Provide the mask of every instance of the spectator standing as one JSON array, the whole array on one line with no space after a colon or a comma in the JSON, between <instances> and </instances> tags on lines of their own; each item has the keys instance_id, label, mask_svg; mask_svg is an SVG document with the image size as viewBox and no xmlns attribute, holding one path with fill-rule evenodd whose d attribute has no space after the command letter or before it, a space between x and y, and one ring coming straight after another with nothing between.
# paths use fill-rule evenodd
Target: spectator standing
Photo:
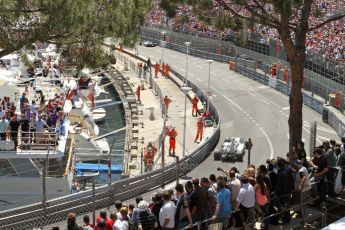
<instances>
[{"instance_id":1,"label":"spectator standing","mask_svg":"<svg viewBox=\"0 0 345 230\"><path fill-rule=\"evenodd\" d=\"M142 63L138 63L138 76L140 79L142 74L143 68L143 67Z\"/></svg>"},{"instance_id":2,"label":"spectator standing","mask_svg":"<svg viewBox=\"0 0 345 230\"><path fill-rule=\"evenodd\" d=\"M235 206L237 197L239 193L241 188L241 184L240 180L236 178L236 172L234 170L230 170L229 175L229 186L231 193L231 202L233 206Z\"/></svg>"},{"instance_id":3,"label":"spectator standing","mask_svg":"<svg viewBox=\"0 0 345 230\"><path fill-rule=\"evenodd\" d=\"M82 227L77 225L76 222L76 215L74 213L70 213L69 215L68 213L67 220L67 230L83 230L83 228Z\"/></svg>"},{"instance_id":4,"label":"spectator standing","mask_svg":"<svg viewBox=\"0 0 345 230\"><path fill-rule=\"evenodd\" d=\"M20 109L21 113L24 113L24 107L25 103L29 100L26 98L26 94L27 93L23 92L21 97L20 98Z\"/></svg>"},{"instance_id":5,"label":"spectator standing","mask_svg":"<svg viewBox=\"0 0 345 230\"><path fill-rule=\"evenodd\" d=\"M159 214L160 210L162 207L164 203L164 201L162 199L162 193L159 192L155 194L155 198L156 200L151 210L152 212L155 216L157 220L159 220ZM158 221L159 227L160 225L160 224Z\"/></svg>"},{"instance_id":6,"label":"spectator standing","mask_svg":"<svg viewBox=\"0 0 345 230\"><path fill-rule=\"evenodd\" d=\"M341 153L345 152L345 136L341 138L341 143L342 141L341 146L341 148L340 146L341 150Z\"/></svg>"},{"instance_id":7,"label":"spectator standing","mask_svg":"<svg viewBox=\"0 0 345 230\"><path fill-rule=\"evenodd\" d=\"M337 158L335 154L333 149L331 148L330 143L329 141L324 141L323 144L324 152L325 150L324 157L325 157L327 161L328 171L326 175L327 179L327 194L330 196L334 196L336 195L334 191L334 186L336 171L337 171L335 167L336 167Z\"/></svg>"},{"instance_id":8,"label":"spectator standing","mask_svg":"<svg viewBox=\"0 0 345 230\"><path fill-rule=\"evenodd\" d=\"M269 216L269 204L268 202L270 195L269 189L264 180L264 175L262 174L258 174L256 178L255 192L256 198L256 203L261 212L264 214L261 218L264 218ZM268 230L269 228L269 219L265 219L264 222L264 230Z\"/></svg>"},{"instance_id":9,"label":"spectator standing","mask_svg":"<svg viewBox=\"0 0 345 230\"><path fill-rule=\"evenodd\" d=\"M0 106L0 116L3 117L6 113L7 112L3 110L3 106L1 104ZM0 105L1 103L1 97L0 99Z\"/></svg>"},{"instance_id":10,"label":"spectator standing","mask_svg":"<svg viewBox=\"0 0 345 230\"><path fill-rule=\"evenodd\" d=\"M291 197L292 193L294 189L294 181L291 168L286 165L286 163L285 159L281 158L277 160L277 176L275 192L279 202L281 208L286 208ZM291 220L291 216L289 211L285 211L282 215L281 220L285 223L289 223Z\"/></svg>"},{"instance_id":11,"label":"spectator standing","mask_svg":"<svg viewBox=\"0 0 345 230\"><path fill-rule=\"evenodd\" d=\"M96 222L99 223L101 219L103 219L105 224L106 230L113 230L113 221L108 218L107 217L107 212L105 211L100 211L100 215L96 217ZM98 230L97 226L95 230Z\"/></svg>"},{"instance_id":12,"label":"spectator standing","mask_svg":"<svg viewBox=\"0 0 345 230\"><path fill-rule=\"evenodd\" d=\"M229 220L231 213L232 210L230 200L231 196L231 192L227 189L225 187L225 183L221 180L220 179L217 183L217 187L218 191L217 196L217 203L215 212L211 219L215 220L217 222L222 223L222 229L225 230L228 228Z\"/></svg>"},{"instance_id":13,"label":"spectator standing","mask_svg":"<svg viewBox=\"0 0 345 230\"><path fill-rule=\"evenodd\" d=\"M185 193L182 185L178 183L175 187L177 199L178 199L176 208L175 219L175 225L176 225L175 229L179 229L183 228L187 226L191 227L193 225L192 218L191 216L189 206L190 208L190 201L188 193Z\"/></svg>"},{"instance_id":14,"label":"spectator standing","mask_svg":"<svg viewBox=\"0 0 345 230\"><path fill-rule=\"evenodd\" d=\"M84 215L83 218L83 222L84 222L83 226L83 230L94 230L94 226L90 223L90 219L88 215Z\"/></svg>"},{"instance_id":15,"label":"spectator standing","mask_svg":"<svg viewBox=\"0 0 345 230\"><path fill-rule=\"evenodd\" d=\"M144 199L140 196L136 197L135 199L137 207L137 208L134 209L132 218L132 222L134 226L135 230L137 227L136 222L137 224L137 219L141 211L138 207L138 204Z\"/></svg>"},{"instance_id":16,"label":"spectator standing","mask_svg":"<svg viewBox=\"0 0 345 230\"><path fill-rule=\"evenodd\" d=\"M128 214L132 222L133 222L132 219L133 221L133 216L134 208L135 208L134 204L129 204L128 207Z\"/></svg>"},{"instance_id":17,"label":"spectator standing","mask_svg":"<svg viewBox=\"0 0 345 230\"><path fill-rule=\"evenodd\" d=\"M150 230L158 228L158 223L156 218L152 212L148 209L148 203L145 201L140 201L138 205L138 208L141 210L137 219L137 221L136 225L138 226L138 230Z\"/></svg>"},{"instance_id":18,"label":"spectator standing","mask_svg":"<svg viewBox=\"0 0 345 230\"><path fill-rule=\"evenodd\" d=\"M231 194L231 203L232 207L236 207L236 201L241 188L241 184L240 180L236 177L236 171L232 169L229 173L229 179L228 184L229 182L229 187ZM240 212L234 212L232 216L232 223L233 227L236 227L240 224L235 222L238 221L241 219L239 213Z\"/></svg>"},{"instance_id":19,"label":"spectator standing","mask_svg":"<svg viewBox=\"0 0 345 230\"><path fill-rule=\"evenodd\" d=\"M21 115L20 124L22 133L22 137L21 139L22 143L28 144L29 142L29 134L30 126L29 121L26 117L24 113L22 114Z\"/></svg>"},{"instance_id":20,"label":"spectator standing","mask_svg":"<svg viewBox=\"0 0 345 230\"><path fill-rule=\"evenodd\" d=\"M200 187L198 178L193 178L192 183L194 187L194 189L191 195L190 194L191 204L192 209L191 212L192 218L194 223L198 221L202 221L207 219L208 215L208 196L207 191L201 187ZM206 223L201 226L201 229L206 229L207 227L207 223Z\"/></svg>"},{"instance_id":21,"label":"spectator standing","mask_svg":"<svg viewBox=\"0 0 345 230\"><path fill-rule=\"evenodd\" d=\"M242 216L243 216L242 220L238 220L236 221L239 225L243 224L248 225L250 229L253 229L254 224L255 220L255 209L254 211L255 203L255 191L253 187L249 182L249 178L244 175L239 178L242 184L242 185L237 198L236 208L235 211L241 211Z\"/></svg>"},{"instance_id":22,"label":"spectator standing","mask_svg":"<svg viewBox=\"0 0 345 230\"><path fill-rule=\"evenodd\" d=\"M257 169L257 175L261 174L263 177L264 182L265 184L271 193L272 187L270 178L267 173L268 173L267 169L265 165L260 165Z\"/></svg>"},{"instance_id":23,"label":"spectator standing","mask_svg":"<svg viewBox=\"0 0 345 230\"><path fill-rule=\"evenodd\" d=\"M120 211L122 207L122 202L118 200L116 200L115 203L115 212L118 218L122 217L121 216Z\"/></svg>"},{"instance_id":24,"label":"spectator standing","mask_svg":"<svg viewBox=\"0 0 345 230\"><path fill-rule=\"evenodd\" d=\"M309 178L308 171L303 165L302 161L298 160L295 160L293 166L296 171L295 182L295 187L294 199L297 204L299 203L303 203L307 202L309 192L311 188L311 186ZM305 205L300 206L302 207L297 207L296 211L297 213L297 217L301 217L305 216L304 209L305 211Z\"/></svg>"},{"instance_id":25,"label":"spectator standing","mask_svg":"<svg viewBox=\"0 0 345 230\"><path fill-rule=\"evenodd\" d=\"M212 216L215 212L216 207L216 203L217 189L213 189L211 185L210 184L209 180L206 178L201 178L200 183L202 188L207 192L208 196L208 218L211 218Z\"/></svg>"},{"instance_id":26,"label":"spectator standing","mask_svg":"<svg viewBox=\"0 0 345 230\"><path fill-rule=\"evenodd\" d=\"M149 57L146 63L147 66L150 73L151 73L152 62L151 61Z\"/></svg>"},{"instance_id":27,"label":"spectator standing","mask_svg":"<svg viewBox=\"0 0 345 230\"><path fill-rule=\"evenodd\" d=\"M342 189L343 193L345 190L345 152L341 152L339 156L338 157L337 161L336 166L340 168L341 171L342 169L342 176L341 180L342 184Z\"/></svg>"},{"instance_id":28,"label":"spectator standing","mask_svg":"<svg viewBox=\"0 0 345 230\"><path fill-rule=\"evenodd\" d=\"M112 212L111 212L109 216L110 221L108 222L111 223L111 224L113 227L115 223L118 218L116 213Z\"/></svg>"},{"instance_id":29,"label":"spectator standing","mask_svg":"<svg viewBox=\"0 0 345 230\"><path fill-rule=\"evenodd\" d=\"M324 157L321 149L317 147L314 151L314 156L311 162L314 172L314 180L317 184L317 192L320 199L314 204L318 205L322 202L326 202L326 186L325 177L328 171L327 161L325 157Z\"/></svg>"},{"instance_id":30,"label":"spectator standing","mask_svg":"<svg viewBox=\"0 0 345 230\"><path fill-rule=\"evenodd\" d=\"M303 141L300 141L302 142L298 143L296 151L297 157L303 164L304 167L308 167L308 163L306 158L307 156L305 149L305 145Z\"/></svg>"},{"instance_id":31,"label":"spectator standing","mask_svg":"<svg viewBox=\"0 0 345 230\"><path fill-rule=\"evenodd\" d=\"M128 215L128 208L126 207L122 207L120 211L121 217L116 219L116 223L115 221L113 228L115 230L132 230L133 228Z\"/></svg>"},{"instance_id":32,"label":"spectator standing","mask_svg":"<svg viewBox=\"0 0 345 230\"><path fill-rule=\"evenodd\" d=\"M164 203L161 209L160 210L159 217L159 221L162 229L165 230L174 229L175 227L175 210L176 208L174 204L171 200L171 196L169 192L168 191L164 191L163 194L163 199Z\"/></svg>"},{"instance_id":33,"label":"spectator standing","mask_svg":"<svg viewBox=\"0 0 345 230\"><path fill-rule=\"evenodd\" d=\"M6 119L6 115L4 115L1 117L0 124L0 139L2 140L6 140L6 134L7 128L9 124L8 120Z\"/></svg>"},{"instance_id":34,"label":"spectator standing","mask_svg":"<svg viewBox=\"0 0 345 230\"><path fill-rule=\"evenodd\" d=\"M17 114L14 114L10 121L8 127L10 128L8 128L10 132L11 136L12 141L13 140L15 147L14 151L15 150L16 151L18 144L18 132L20 124L20 123L17 118Z\"/></svg>"}]
</instances>

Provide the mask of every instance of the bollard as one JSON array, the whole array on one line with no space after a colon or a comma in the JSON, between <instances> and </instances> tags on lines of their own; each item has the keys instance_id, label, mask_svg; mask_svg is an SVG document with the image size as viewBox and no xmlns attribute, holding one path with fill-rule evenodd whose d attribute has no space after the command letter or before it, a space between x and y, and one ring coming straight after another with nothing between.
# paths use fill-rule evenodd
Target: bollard
<instances>
[{"instance_id":1,"label":"bollard","mask_svg":"<svg viewBox=\"0 0 345 230\"><path fill-rule=\"evenodd\" d=\"M150 116L149 117L150 121L154 121L155 120L154 111L154 107L151 107L149 108L150 112Z\"/></svg>"},{"instance_id":2,"label":"bollard","mask_svg":"<svg viewBox=\"0 0 345 230\"><path fill-rule=\"evenodd\" d=\"M251 153L251 149L253 145L251 139L252 138L248 138L248 141L246 143L246 148L248 151L248 167L250 164L250 162L251 158L250 160Z\"/></svg>"},{"instance_id":3,"label":"bollard","mask_svg":"<svg viewBox=\"0 0 345 230\"><path fill-rule=\"evenodd\" d=\"M95 224L96 216L96 211L95 213L96 208L95 199L96 201L95 195L96 191L95 193L95 178L93 178L92 185L92 222L95 227L96 222Z\"/></svg>"}]
</instances>

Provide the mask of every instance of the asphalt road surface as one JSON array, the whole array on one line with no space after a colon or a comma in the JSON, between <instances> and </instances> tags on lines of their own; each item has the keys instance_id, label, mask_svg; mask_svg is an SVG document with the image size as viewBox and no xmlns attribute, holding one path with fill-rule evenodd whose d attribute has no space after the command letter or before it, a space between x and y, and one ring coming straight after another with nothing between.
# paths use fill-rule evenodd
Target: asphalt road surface
<instances>
[{"instance_id":1,"label":"asphalt road surface","mask_svg":"<svg viewBox=\"0 0 345 230\"><path fill-rule=\"evenodd\" d=\"M267 86L261 84L229 70L226 63L213 62L210 66L211 70L211 91L213 95L212 100L219 112L221 121L221 136L218 148L222 145L225 137L242 137L246 139L251 137L254 145L251 152L251 163L256 165L265 164L266 159L278 157L285 157L288 150L288 123L289 105L287 96ZM317 136L317 145L320 145L324 140L334 139L338 140L339 138L335 131L329 126L323 123L321 115L304 105L303 112L303 136L307 152L309 148L310 123L316 120L318 125ZM209 66L205 59L189 56L188 73L188 79L206 92L208 91L208 86ZM243 162L229 163L225 163L214 161L212 153L206 160L188 175L188 177L207 177L211 173L217 173L216 168L221 167L227 170L234 165L241 171L247 166L247 153ZM183 76L186 74L186 54L167 49L164 49L164 55L163 60ZM138 50L140 55L150 57L153 63L162 58L162 51L161 47L147 47L139 46Z\"/></svg>"}]
</instances>

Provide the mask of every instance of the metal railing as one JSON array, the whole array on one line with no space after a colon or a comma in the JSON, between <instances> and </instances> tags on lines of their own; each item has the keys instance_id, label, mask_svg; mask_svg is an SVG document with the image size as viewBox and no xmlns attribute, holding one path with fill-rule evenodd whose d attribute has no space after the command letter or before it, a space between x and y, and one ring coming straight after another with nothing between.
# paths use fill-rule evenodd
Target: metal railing
<instances>
[{"instance_id":1,"label":"metal railing","mask_svg":"<svg viewBox=\"0 0 345 230\"><path fill-rule=\"evenodd\" d=\"M280 226L279 230L280 229L293 229L297 227L305 228L303 226L308 222L314 222L320 220L320 224L323 228L326 224L327 212L325 204L322 204L322 208L320 212L316 215L311 215L307 216L305 212L307 205L318 200L318 197L305 200L303 197L303 193L297 189L289 193L290 201L292 199L296 199L296 194L299 195L299 202L291 203L284 207L279 201L279 197L275 195L264 205L272 205L276 207L280 211L267 215L261 219L255 219L254 223L241 223L244 225L241 227L232 227L231 230L238 230L247 229L247 227L254 227L257 222L259 221L267 224L269 220L275 217L278 217L284 213L293 211L298 208L301 212L301 216L302 218L294 223L291 223L286 226ZM196 229L200 230L202 225L205 224L209 226L212 225L216 229L222 229L222 223L218 223L218 219L214 220L211 218L204 220L193 223L193 227L196 227ZM229 218L238 212L241 212L241 210L233 210L229 216ZM315 186L318 184L314 181L310 186ZM186 230L191 228L186 227L179 230ZM285 194L280 196L286 196ZM213 229L212 227L208 229ZM255 209L255 206L252 208ZM307 191L310 192L311 190Z\"/></svg>"},{"instance_id":2,"label":"metal railing","mask_svg":"<svg viewBox=\"0 0 345 230\"><path fill-rule=\"evenodd\" d=\"M17 142L19 149L14 149L14 145L12 149L3 149L0 151L10 151L17 150L21 151L28 150L42 150L55 149L59 139L59 135L60 134L55 131L51 131L47 129L43 131L39 132L35 131L21 131L20 128L18 132L12 131L8 131L7 136L9 137L2 137L3 139L7 139L7 141L10 141Z\"/></svg>"},{"instance_id":3,"label":"metal railing","mask_svg":"<svg viewBox=\"0 0 345 230\"><path fill-rule=\"evenodd\" d=\"M27 206L0 212L0 223L1 229L29 229L35 227L40 227L55 223L66 219L68 213L73 212L79 215L90 213L95 209L100 209L114 204L116 200L127 200L152 190L159 187L164 183L168 183L176 179L176 163L172 163L163 168L146 173L142 175L117 181L108 186L103 186L96 189L95 195L93 195L91 190L85 191L46 201L44 210L41 203L32 204ZM185 175L199 165L210 153L217 144L220 136L220 127L217 125L212 136L210 136L208 140L202 144L192 153L179 161L179 176ZM216 119L218 125L219 123L219 115L211 101L210 110ZM200 90L195 87L198 97L206 98L206 95ZM179 75L181 79L183 77Z\"/></svg>"}]
</instances>

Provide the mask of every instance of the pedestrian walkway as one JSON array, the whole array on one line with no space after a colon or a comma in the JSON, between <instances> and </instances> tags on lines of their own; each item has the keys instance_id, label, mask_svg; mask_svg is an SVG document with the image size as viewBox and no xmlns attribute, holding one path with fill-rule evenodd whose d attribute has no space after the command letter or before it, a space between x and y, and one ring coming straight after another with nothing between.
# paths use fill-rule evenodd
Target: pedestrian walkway
<instances>
[{"instance_id":1,"label":"pedestrian walkway","mask_svg":"<svg viewBox=\"0 0 345 230\"><path fill-rule=\"evenodd\" d=\"M139 124L139 135L138 151L132 151L131 156L138 154L136 158L129 164L132 165L131 176L141 174L140 167L134 167L141 164L141 153L149 142L153 142L157 149L160 144L158 141L159 137L163 130L163 124L164 120L159 108L164 105L161 97L167 96L171 101L166 122L166 127L175 127L178 134L176 138L176 157L183 158L184 107L185 94L181 91L180 87L184 83L171 73L169 78L165 78L159 73L157 78L153 78L153 87L150 91L150 80L149 73L139 75L138 64L143 63L139 60L117 50L115 56L119 57L116 66L127 79L132 88L133 92L137 92L138 86L145 85L140 91L140 97L141 103L138 103L138 123L143 124L142 128ZM185 151L187 155L193 152L207 137L213 133L213 127L204 128L203 140L199 143L195 143L194 141L197 130L197 117L192 117L192 104L189 98L194 97L194 93L190 92L187 98L186 117ZM164 161L165 165L175 163L175 157L169 157L169 137L167 136L165 140L165 157ZM154 168L160 168L162 164L162 156L159 152L155 157L155 163ZM150 111L154 110L154 120L150 119ZM154 96L158 90L161 95ZM126 71L125 64L129 68ZM143 115L139 115L141 111L143 111ZM146 60L145 56L140 58ZM156 85L160 90L155 89ZM155 64L155 59L151 61ZM201 103L198 104L200 108ZM173 82L170 78L174 79Z\"/></svg>"}]
</instances>

